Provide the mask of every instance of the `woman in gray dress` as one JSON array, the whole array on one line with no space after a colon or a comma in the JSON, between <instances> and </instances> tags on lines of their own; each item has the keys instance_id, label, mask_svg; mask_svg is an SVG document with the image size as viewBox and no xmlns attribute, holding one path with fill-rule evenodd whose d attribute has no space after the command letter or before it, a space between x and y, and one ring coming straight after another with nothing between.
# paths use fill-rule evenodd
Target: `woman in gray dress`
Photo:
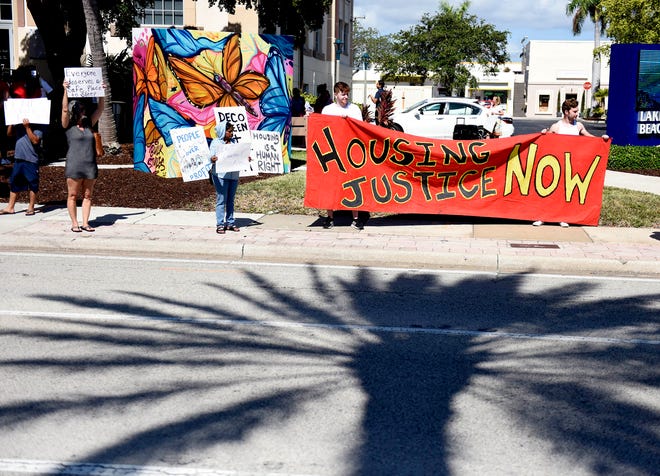
<instances>
[{"instance_id":1,"label":"woman in gray dress","mask_svg":"<svg viewBox=\"0 0 660 476\"><path fill-rule=\"evenodd\" d=\"M65 174L67 182L67 207L71 221L71 232L78 232L84 231L91 232L96 231L89 224L94 184L98 175L94 134L92 128L98 121L102 113L104 105L104 97L98 98L98 106L89 116L82 101L73 100L69 104L68 93L68 81L63 81L64 91L62 106L62 115L61 122L66 131L68 149L66 157ZM77 198L82 193L82 226L79 225L77 214Z\"/></svg>"}]
</instances>

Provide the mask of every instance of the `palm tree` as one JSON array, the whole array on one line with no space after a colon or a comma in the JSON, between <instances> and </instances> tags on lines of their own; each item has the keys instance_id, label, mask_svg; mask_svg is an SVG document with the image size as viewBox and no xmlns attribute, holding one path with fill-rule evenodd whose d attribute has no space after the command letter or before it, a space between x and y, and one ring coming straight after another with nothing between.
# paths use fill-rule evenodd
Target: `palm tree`
<instances>
[{"instance_id":1,"label":"palm tree","mask_svg":"<svg viewBox=\"0 0 660 476\"><path fill-rule=\"evenodd\" d=\"M584 21L588 16L594 24L594 48L595 52L592 63L592 85L594 93L600 88L600 55L597 51L600 46L600 39L607 23L604 16L604 11L601 0L570 0L566 8L566 12L568 16L573 16L572 31L575 36L581 33Z\"/></svg>"},{"instance_id":2,"label":"palm tree","mask_svg":"<svg viewBox=\"0 0 660 476\"><path fill-rule=\"evenodd\" d=\"M101 68L105 89L105 95L106 97L104 110L99 123L99 131L103 137L104 143L113 145L117 143L116 127L111 102L111 90L102 38L100 17L97 0L82 0L83 8L90 46L93 65Z\"/></svg>"}]
</instances>

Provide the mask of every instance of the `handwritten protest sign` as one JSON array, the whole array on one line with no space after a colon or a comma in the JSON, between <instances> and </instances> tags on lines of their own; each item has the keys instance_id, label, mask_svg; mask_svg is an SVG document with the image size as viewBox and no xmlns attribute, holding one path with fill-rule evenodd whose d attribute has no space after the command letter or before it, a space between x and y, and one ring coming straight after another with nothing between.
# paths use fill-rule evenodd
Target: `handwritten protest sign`
<instances>
[{"instance_id":1,"label":"handwritten protest sign","mask_svg":"<svg viewBox=\"0 0 660 476\"><path fill-rule=\"evenodd\" d=\"M251 136L247 118L247 113L244 107L239 106L233 107L214 107L214 113L216 124L226 121L234 126L234 131L233 136L237 143L251 143ZM245 167L240 169L240 176L256 176L258 171L247 159L251 152L248 150L244 161ZM218 165L215 166L217 170Z\"/></svg>"},{"instance_id":2,"label":"handwritten protest sign","mask_svg":"<svg viewBox=\"0 0 660 476\"><path fill-rule=\"evenodd\" d=\"M221 143L218 152L218 160L215 164L215 169L217 173L236 171L242 171L251 167L249 162L250 150L250 142L245 142L243 143Z\"/></svg>"},{"instance_id":3,"label":"handwritten protest sign","mask_svg":"<svg viewBox=\"0 0 660 476\"><path fill-rule=\"evenodd\" d=\"M252 141L251 158L256 164L259 173L279 174L283 174L283 163L282 150L280 144L280 136L279 132L252 130Z\"/></svg>"},{"instance_id":4,"label":"handwritten protest sign","mask_svg":"<svg viewBox=\"0 0 660 476\"><path fill-rule=\"evenodd\" d=\"M5 118L5 125L20 124L26 119L35 124L50 124L50 100L46 98L25 99L9 98L4 102Z\"/></svg>"},{"instance_id":5,"label":"handwritten protest sign","mask_svg":"<svg viewBox=\"0 0 660 476\"><path fill-rule=\"evenodd\" d=\"M100 97L105 96L105 92L103 86L102 72L100 67L93 67L89 68L65 68L65 80L69 82L68 91L68 97Z\"/></svg>"},{"instance_id":6,"label":"handwritten protest sign","mask_svg":"<svg viewBox=\"0 0 660 476\"><path fill-rule=\"evenodd\" d=\"M169 131L174 145L184 183L185 182L204 179L208 179L208 173L211 168L210 153L203 127L202 126L190 127L176 128Z\"/></svg>"}]
</instances>

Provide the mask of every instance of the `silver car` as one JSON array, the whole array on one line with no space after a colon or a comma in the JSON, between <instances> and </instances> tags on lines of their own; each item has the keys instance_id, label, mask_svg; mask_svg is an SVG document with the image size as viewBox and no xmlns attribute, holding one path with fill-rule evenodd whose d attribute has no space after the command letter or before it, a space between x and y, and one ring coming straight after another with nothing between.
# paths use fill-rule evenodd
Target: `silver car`
<instances>
[{"instance_id":1,"label":"silver car","mask_svg":"<svg viewBox=\"0 0 660 476\"><path fill-rule=\"evenodd\" d=\"M422 100L400 112L395 112L390 119L394 124L393 128L410 134L437 139L453 139L455 124L478 125L490 132L494 129L496 118L489 114L489 110L472 99L452 97L440 97Z\"/></svg>"}]
</instances>

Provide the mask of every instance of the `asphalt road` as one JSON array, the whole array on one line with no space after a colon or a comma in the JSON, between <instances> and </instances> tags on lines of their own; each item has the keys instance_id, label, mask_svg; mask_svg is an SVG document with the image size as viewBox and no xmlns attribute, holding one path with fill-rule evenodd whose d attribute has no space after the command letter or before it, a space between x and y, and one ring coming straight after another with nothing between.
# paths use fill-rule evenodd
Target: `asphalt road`
<instances>
[{"instance_id":1,"label":"asphalt road","mask_svg":"<svg viewBox=\"0 0 660 476\"><path fill-rule=\"evenodd\" d=\"M650 475L656 471L660 453L657 422L660 413L659 280L573 277L247 263L239 266L222 262L18 253L2 253L0 360L0 474L22 471L93 474L182 474L439 475L443 474Z\"/></svg>"},{"instance_id":2,"label":"asphalt road","mask_svg":"<svg viewBox=\"0 0 660 476\"><path fill-rule=\"evenodd\" d=\"M561 118L536 119L538 118L514 118L515 135L520 135L540 132L542 129L550 127L555 122ZM592 121L585 121L581 120L585 125L588 131L594 135L598 136L606 134L606 123L603 121L596 122Z\"/></svg>"}]
</instances>

